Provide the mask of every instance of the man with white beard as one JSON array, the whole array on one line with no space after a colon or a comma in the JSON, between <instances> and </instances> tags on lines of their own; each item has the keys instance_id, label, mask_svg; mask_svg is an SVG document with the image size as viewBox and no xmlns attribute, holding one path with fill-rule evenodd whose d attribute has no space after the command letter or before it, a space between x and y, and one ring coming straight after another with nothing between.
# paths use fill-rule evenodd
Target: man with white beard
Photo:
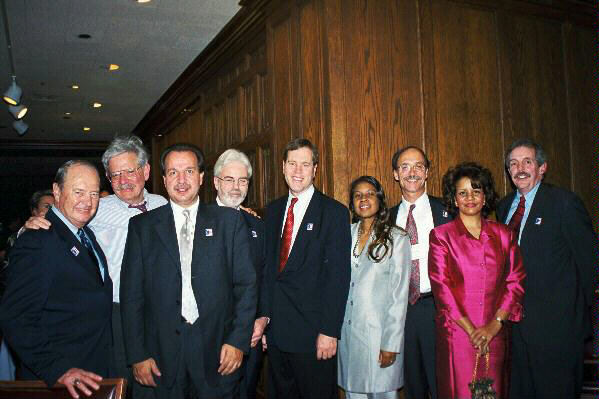
<instances>
[{"instance_id":1,"label":"man with white beard","mask_svg":"<svg viewBox=\"0 0 599 399\"><path fill-rule=\"evenodd\" d=\"M214 167L214 183L217 194L216 202L220 206L230 207L240 210L248 229L252 259L256 272L256 280L259 285L258 290L258 301L257 312L252 336L250 353L244 357L241 374L240 397L244 399L254 399L262 361L262 347L259 343L268 320L262 313L262 297L260 287L262 279L264 264L264 226L262 220L240 208L247 195L249 185L252 174L252 167L247 155L235 149L227 149L217 160Z\"/></svg>"}]
</instances>

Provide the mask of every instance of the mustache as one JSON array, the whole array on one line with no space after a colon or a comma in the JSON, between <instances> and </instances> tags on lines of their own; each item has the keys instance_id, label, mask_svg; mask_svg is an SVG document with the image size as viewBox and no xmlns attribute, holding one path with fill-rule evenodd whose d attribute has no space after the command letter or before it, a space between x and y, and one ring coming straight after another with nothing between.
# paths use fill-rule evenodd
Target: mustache
<instances>
[{"instance_id":1,"label":"mustache","mask_svg":"<svg viewBox=\"0 0 599 399\"><path fill-rule=\"evenodd\" d=\"M176 184L174 187L174 189L178 190L179 189L189 189L191 186L189 184L181 183L180 184Z\"/></svg>"},{"instance_id":2,"label":"mustache","mask_svg":"<svg viewBox=\"0 0 599 399\"><path fill-rule=\"evenodd\" d=\"M404 180L422 180L422 177L417 175L409 175L404 178Z\"/></svg>"},{"instance_id":3,"label":"mustache","mask_svg":"<svg viewBox=\"0 0 599 399\"><path fill-rule=\"evenodd\" d=\"M116 188L115 186L115 190L122 190L133 189L135 186L133 184L129 183L125 183L123 184L119 184Z\"/></svg>"},{"instance_id":4,"label":"mustache","mask_svg":"<svg viewBox=\"0 0 599 399\"><path fill-rule=\"evenodd\" d=\"M521 172L515 175L516 178L528 178L532 176L529 173L525 172Z\"/></svg>"}]
</instances>

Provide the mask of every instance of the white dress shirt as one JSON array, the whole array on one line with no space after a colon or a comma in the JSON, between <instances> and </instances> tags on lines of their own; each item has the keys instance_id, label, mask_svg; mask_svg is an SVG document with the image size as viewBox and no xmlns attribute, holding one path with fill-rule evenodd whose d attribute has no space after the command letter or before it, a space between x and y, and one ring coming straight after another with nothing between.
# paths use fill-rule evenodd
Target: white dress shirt
<instances>
[{"instance_id":1,"label":"white dress shirt","mask_svg":"<svg viewBox=\"0 0 599 399\"><path fill-rule=\"evenodd\" d=\"M88 225L94 233L97 241L100 245L106 257L108 265L108 271L113 283L113 302L119 303L120 276L121 267L128 230L128 223L130 218L143 212L135 208L129 208L129 204L121 200L114 194L100 199L97 213ZM163 196L148 193L144 188L144 199L148 211L166 204L167 200Z\"/></svg>"},{"instance_id":2,"label":"white dress shirt","mask_svg":"<svg viewBox=\"0 0 599 399\"><path fill-rule=\"evenodd\" d=\"M180 232L182 227L185 222L185 217L183 213L184 210L190 210L191 228L191 248L193 252L193 242L195 231L195 226L196 220L199 204L199 198L197 198L195 203L190 206L186 208L176 204L171 200L170 204L173 210L174 219L175 223L175 228L177 236L177 243L180 239Z\"/></svg>"},{"instance_id":3,"label":"white dress shirt","mask_svg":"<svg viewBox=\"0 0 599 399\"><path fill-rule=\"evenodd\" d=\"M290 248L290 253L293 246L294 242L305 214L315 190L313 185L310 185L307 189L302 192L297 196L298 200L295 204L293 210L294 220L291 243ZM285 224L288 209L294 196L290 192L288 196L288 200L286 205L282 227L281 232L281 236L282 236Z\"/></svg>"},{"instance_id":4,"label":"white dress shirt","mask_svg":"<svg viewBox=\"0 0 599 399\"><path fill-rule=\"evenodd\" d=\"M429 235L434 226L433 216L428 196L425 192L414 203L415 207L412 213L415 221L418 235L418 244L412 245L412 260L419 259L420 290L422 295L431 292L431 287L428 272L428 263ZM405 229L410 206L412 204L403 197L399 207L396 222L397 225Z\"/></svg>"}]
</instances>

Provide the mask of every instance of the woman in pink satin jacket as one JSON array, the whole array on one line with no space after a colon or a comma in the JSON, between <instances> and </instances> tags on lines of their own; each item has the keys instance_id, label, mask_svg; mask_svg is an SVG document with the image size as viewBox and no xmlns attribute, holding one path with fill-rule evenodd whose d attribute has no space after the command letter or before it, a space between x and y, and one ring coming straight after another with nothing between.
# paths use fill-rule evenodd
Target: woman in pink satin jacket
<instances>
[{"instance_id":1,"label":"woman in pink satin jacket","mask_svg":"<svg viewBox=\"0 0 599 399\"><path fill-rule=\"evenodd\" d=\"M497 197L490 171L474 163L463 163L449 170L443 178L443 195L450 212L457 216L453 221L435 228L430 234L429 265L429 275L437 309L436 324L436 372L439 398L471 398L468 385L471 381L477 352L483 355L489 352L490 362L488 373L498 398L505 398L508 392L509 374L508 356L509 350L509 329L506 325L507 321L518 322L522 315L523 282L525 274L517 241L518 235L506 226L485 218L493 209ZM479 363L478 376L485 375L484 355Z\"/></svg>"}]
</instances>

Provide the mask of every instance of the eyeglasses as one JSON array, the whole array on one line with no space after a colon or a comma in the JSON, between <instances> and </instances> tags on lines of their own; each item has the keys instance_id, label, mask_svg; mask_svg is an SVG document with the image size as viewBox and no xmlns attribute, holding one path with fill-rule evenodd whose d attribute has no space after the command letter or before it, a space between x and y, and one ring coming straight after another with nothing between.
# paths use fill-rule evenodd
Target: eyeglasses
<instances>
[{"instance_id":1,"label":"eyeglasses","mask_svg":"<svg viewBox=\"0 0 599 399\"><path fill-rule=\"evenodd\" d=\"M413 168L415 172L422 173L426 170L426 165L420 162L418 162L413 164L406 163L402 163L402 164L398 166L398 170L403 173L407 173L408 172Z\"/></svg>"},{"instance_id":2,"label":"eyeglasses","mask_svg":"<svg viewBox=\"0 0 599 399\"><path fill-rule=\"evenodd\" d=\"M115 179L119 179L120 177L125 176L128 178L134 177L135 175L143 166L139 166L136 168L131 168L113 172L108 173L107 176L111 181Z\"/></svg>"},{"instance_id":3,"label":"eyeglasses","mask_svg":"<svg viewBox=\"0 0 599 399\"><path fill-rule=\"evenodd\" d=\"M249 182L249 178L244 178L244 177L236 179L230 176L225 177L223 178L216 176L215 177L220 180L225 184L230 186L234 185L236 181L240 187L243 187L248 186Z\"/></svg>"}]
</instances>

